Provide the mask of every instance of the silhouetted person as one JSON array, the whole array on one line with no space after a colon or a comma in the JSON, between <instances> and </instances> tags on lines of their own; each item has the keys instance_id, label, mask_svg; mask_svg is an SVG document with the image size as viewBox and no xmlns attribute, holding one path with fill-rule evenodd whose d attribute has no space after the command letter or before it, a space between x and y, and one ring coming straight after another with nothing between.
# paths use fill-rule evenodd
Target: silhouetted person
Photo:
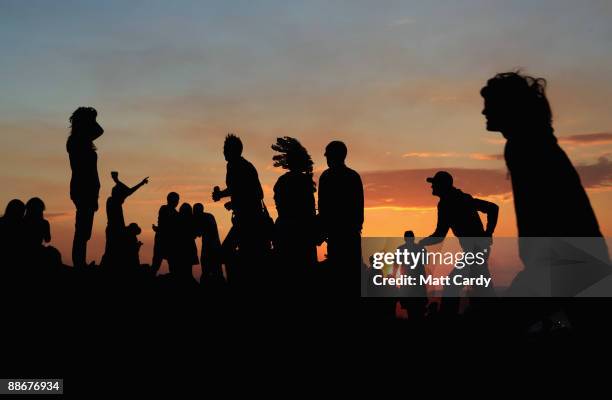
<instances>
[{"instance_id":1,"label":"silhouetted person","mask_svg":"<svg viewBox=\"0 0 612 400\"><path fill-rule=\"evenodd\" d=\"M171 248L169 261L170 273L179 281L183 283L192 283L193 279L192 270L192 266L199 263L195 238L197 234L194 217L191 205L187 203L183 203L179 209L176 230L174 234Z\"/></svg>"},{"instance_id":2,"label":"silhouetted person","mask_svg":"<svg viewBox=\"0 0 612 400\"><path fill-rule=\"evenodd\" d=\"M148 177L143 179L140 183L130 188L119 180L118 173L113 171L111 175L115 185L111 192L111 196L107 199L106 206L107 219L105 252L103 257L102 264L106 267L117 268L121 268L126 261L125 256L125 252L127 232L123 210L123 205L126 199L142 186L148 183Z\"/></svg>"},{"instance_id":3,"label":"silhouetted person","mask_svg":"<svg viewBox=\"0 0 612 400\"><path fill-rule=\"evenodd\" d=\"M2 217L0 217L0 257L2 257L2 269L1 273L6 276L5 283L8 283L15 275L19 271L22 261L21 257L23 252L24 232L24 221L25 205L20 199L14 199L9 201Z\"/></svg>"},{"instance_id":4,"label":"silhouetted person","mask_svg":"<svg viewBox=\"0 0 612 400\"><path fill-rule=\"evenodd\" d=\"M322 173L319 180L318 206L322 229L327 242L327 253L335 280L340 280L344 277L352 277L347 281L352 283L354 275L356 282L361 264L361 231L364 218L364 197L362 181L358 173L346 166L347 147L343 142L333 141L326 146L325 155L329 168ZM349 287L354 284L343 282L338 285L342 287Z\"/></svg>"},{"instance_id":5,"label":"silhouetted person","mask_svg":"<svg viewBox=\"0 0 612 400\"><path fill-rule=\"evenodd\" d=\"M27 201L25 208L26 208L24 219L25 237L27 248L34 249L41 246L45 243L49 243L51 240L51 234L49 222L44 217L45 203L39 198L35 197Z\"/></svg>"},{"instance_id":6,"label":"silhouetted person","mask_svg":"<svg viewBox=\"0 0 612 400\"><path fill-rule=\"evenodd\" d=\"M202 237L201 253L200 262L202 270L201 283L205 284L207 280L211 280L217 283L223 280L221 245L218 229L215 218L211 213L204 212L204 205L200 203L196 203L193 208L196 231L197 235Z\"/></svg>"},{"instance_id":7,"label":"silhouetted person","mask_svg":"<svg viewBox=\"0 0 612 400\"><path fill-rule=\"evenodd\" d=\"M254 287L253 280L259 278L255 266L264 264L266 256L270 249L270 239L263 207L263 191L255 167L248 161L242 157L243 146L241 140L233 134L228 134L224 143L224 156L227 162L226 189L222 190L216 187L212 194L213 201L218 201L226 197L230 197L230 201L225 204L225 208L233 212L231 228L222 244L224 263L233 265L228 270L228 280L243 286L248 284Z\"/></svg>"},{"instance_id":8,"label":"silhouetted person","mask_svg":"<svg viewBox=\"0 0 612 400\"><path fill-rule=\"evenodd\" d=\"M431 185L433 195L441 198L437 207L438 213L436 230L428 237L421 240L418 246L429 246L442 242L450 229L458 239L464 252L484 252L488 258L493 233L497 224L499 207L494 203L475 198L454 187L452 175L445 171L439 171L432 177L426 179ZM442 300L442 310L450 314L456 314L459 309L459 298L461 286L452 284L444 287L444 296ZM453 267L450 277L451 281L456 274L466 275L466 270L471 277L491 277L486 262L482 265L466 266L461 269ZM471 294L476 297L485 296L495 296L492 282L488 288L477 286L473 287ZM487 214L487 225L485 229L478 213L479 211Z\"/></svg>"},{"instance_id":9,"label":"silhouetted person","mask_svg":"<svg viewBox=\"0 0 612 400\"><path fill-rule=\"evenodd\" d=\"M418 321L423 320L426 313L426 307L428 302L426 285L420 283L420 277L426 275L425 266L422 258L416 265L403 266L403 273L416 279L417 284L413 286L406 285L400 288L399 292L401 297L399 301L402 307L408 311L409 320ZM406 250L411 253L422 253L425 257L426 253L424 247L415 243L415 236L413 231L406 231L404 234L405 243L397 248L402 251Z\"/></svg>"},{"instance_id":10,"label":"silhouetted person","mask_svg":"<svg viewBox=\"0 0 612 400\"><path fill-rule=\"evenodd\" d=\"M62 266L61 261L61 255L57 249L52 246L44 246L51 241L51 235L50 224L44 217L45 204L39 197L29 199L25 206L25 214L23 220L23 243L21 247L23 251L22 258L25 264L24 277L29 280L37 280L45 284L51 284L46 280L57 273Z\"/></svg>"},{"instance_id":11,"label":"silhouetted person","mask_svg":"<svg viewBox=\"0 0 612 400\"><path fill-rule=\"evenodd\" d=\"M289 137L277 138L276 144L272 145L272 149L281 153L273 157L275 167L280 167L289 171L279 177L274 187L274 199L278 215L275 225L274 248L277 258L278 268L284 276L290 276L292 281L304 288L308 286L313 269L317 262L316 247L315 222L316 213L314 193L316 189L313 179L313 162L307 151L296 139Z\"/></svg>"},{"instance_id":12,"label":"silhouetted person","mask_svg":"<svg viewBox=\"0 0 612 400\"><path fill-rule=\"evenodd\" d=\"M176 209L179 203L180 198L178 193L174 192L170 192L167 196L167 204L161 206L158 213L157 225L153 225L152 227L155 233L154 246L154 250L152 264L153 271L158 271L164 259L168 260L168 255L172 234L177 221L178 213Z\"/></svg>"},{"instance_id":13,"label":"silhouetted person","mask_svg":"<svg viewBox=\"0 0 612 400\"><path fill-rule=\"evenodd\" d=\"M96 120L97 114L96 109L89 107L80 107L70 116L71 132L66 145L69 156L72 173L70 185L70 196L76 207L76 221L72 252L73 266L83 268L86 264L86 256L87 242L91 237L94 215L98 208L98 202L100 183L97 168L97 158L96 149L93 142L105 132Z\"/></svg>"},{"instance_id":14,"label":"silhouetted person","mask_svg":"<svg viewBox=\"0 0 612 400\"><path fill-rule=\"evenodd\" d=\"M487 118L487 130L501 132L506 140L504 156L511 179L518 231L519 237L531 238L536 237L578 237L601 238L602 234L588 197L582 185L579 175L564 151L559 146L553 130L551 108L545 93L546 80L513 72L499 73L489 80L480 92L484 99L483 115ZM608 267L588 263L569 266L566 270L569 274L563 277L558 289L573 281L574 289L556 295L571 295L611 272ZM541 248L533 248L537 241L532 239L520 240L521 257L527 269L540 263L542 255L552 253ZM609 263L607 248L604 239L591 239L588 243L594 257L605 264ZM563 268L554 268L559 272ZM550 260L542 260L547 264Z\"/></svg>"},{"instance_id":15,"label":"silhouetted person","mask_svg":"<svg viewBox=\"0 0 612 400\"><path fill-rule=\"evenodd\" d=\"M40 198L34 197L26 202L26 209L23 221L24 252L24 256L32 266L38 267L43 261L43 244L51 242L51 234L49 222L44 217L45 204Z\"/></svg>"}]
</instances>

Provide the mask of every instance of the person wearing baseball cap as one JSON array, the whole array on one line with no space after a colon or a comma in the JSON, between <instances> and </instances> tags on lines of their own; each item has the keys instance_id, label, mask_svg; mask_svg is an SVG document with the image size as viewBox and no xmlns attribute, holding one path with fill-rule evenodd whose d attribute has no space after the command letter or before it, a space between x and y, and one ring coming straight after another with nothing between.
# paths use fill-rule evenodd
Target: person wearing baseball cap
<instances>
[{"instance_id":1,"label":"person wearing baseball cap","mask_svg":"<svg viewBox=\"0 0 612 400\"><path fill-rule=\"evenodd\" d=\"M438 212L437 225L434 233L418 242L420 246L430 246L442 242L450 229L459 240L464 252L484 252L488 255L488 249L491 243L491 239L497 223L499 207L494 203L484 200L475 198L453 186L453 176L448 171L438 171L435 175L426 179L431 185L433 195L440 198L437 208ZM459 310L459 297L462 287L457 285L445 286L441 307L441 311L451 314L456 314ZM486 278L491 277L486 262L483 265L464 267L469 270L454 268L450 275L451 280L457 273L468 274L473 277L482 276ZM494 295L493 285L486 287L473 287L472 294L478 296L490 297ZM487 215L487 224L485 229L479 215L479 211Z\"/></svg>"}]
</instances>

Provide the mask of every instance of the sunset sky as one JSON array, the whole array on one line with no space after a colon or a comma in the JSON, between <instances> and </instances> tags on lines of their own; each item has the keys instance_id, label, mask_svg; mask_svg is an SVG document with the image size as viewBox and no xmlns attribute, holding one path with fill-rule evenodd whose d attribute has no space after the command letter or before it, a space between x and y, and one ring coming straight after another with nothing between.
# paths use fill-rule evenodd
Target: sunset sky
<instances>
[{"instance_id":1,"label":"sunset sky","mask_svg":"<svg viewBox=\"0 0 612 400\"><path fill-rule=\"evenodd\" d=\"M518 68L548 80L556 134L582 177L605 235L612 236L612 111L612 4L608 1L204 1L0 1L0 209L12 198L42 197L46 204L54 241L69 265L75 210L69 198L70 169L65 144L68 134L68 118L77 106L95 106L105 133L97 142L102 189L88 258L99 260L103 248L106 219L103 207L111 189L110 171L117 170L129 186L150 175L150 183L127 200L125 207L126 222L136 222L143 228L141 260L150 263L156 212L170 190L180 192L182 201L203 203L216 217L223 236L229 228L231 215L209 197L214 185L224 186L225 169L222 148L225 133L234 132L244 140L244 156L258 168L269 208L274 212L271 189L282 170L273 168L271 145L279 135L297 137L313 155L317 177L325 167L324 146L331 140L344 140L349 148L348 164L362 175L366 196L364 236L400 236L408 228L421 237L434 232L436 199L424 179L440 168L454 173L456 186L474 195L493 200L502 207L497 236L516 236L513 204L503 159L501 135L486 132L479 89L493 74Z\"/></svg>"}]
</instances>

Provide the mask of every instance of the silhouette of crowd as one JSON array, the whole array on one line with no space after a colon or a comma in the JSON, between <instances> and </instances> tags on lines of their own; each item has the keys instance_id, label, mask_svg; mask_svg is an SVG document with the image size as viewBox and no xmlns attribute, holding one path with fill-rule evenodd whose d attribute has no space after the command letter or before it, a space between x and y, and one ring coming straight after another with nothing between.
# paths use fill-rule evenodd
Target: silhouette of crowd
<instances>
[{"instance_id":1,"label":"silhouette of crowd","mask_svg":"<svg viewBox=\"0 0 612 400\"><path fill-rule=\"evenodd\" d=\"M3 271L5 285L47 285L65 280L69 273L104 277L106 285L128 283L131 291L137 286L162 287L169 285L191 293L218 294L229 291L234 295L275 295L310 296L323 294L340 299L356 299L358 282L364 274L376 274L362 262L361 233L364 220L364 191L360 175L346 164L348 149L344 142L331 141L324 150L328 168L322 172L317 186L313 177L314 162L305 147L294 137L279 137L274 145L273 165L287 171L274 184L274 203L278 217L273 221L264 200L264 194L255 166L243 157L243 143L237 135L227 134L222 152L227 163L224 189L216 185L212 191L212 201L225 200L224 207L230 213L231 229L221 241L215 218L202 204L180 204L180 193L169 193L157 216L152 265L142 265L140 261L140 227L134 222L126 224L123 207L126 200L149 181L146 177L132 188L120 181L118 171L111 174L115 184L105 204L107 222L105 251L99 266L87 260L87 244L90 239L100 191L95 140L105 132L98 123L96 109L81 106L70 116L71 130L66 146L71 166L70 197L76 209L71 269L64 264L58 250L51 246L51 228L44 216L45 205L40 198L32 198L25 203L16 199L9 202L0 221L0 251L9 261ZM581 237L600 238L601 256L607 260L607 249L588 197L574 167L554 136L551 109L545 94L545 80L513 72L497 74L482 89L487 130L501 132L506 141L504 156L511 179L519 237ZM490 248L498 217L498 206L465 193L453 185L453 178L448 172L440 171L426 180L431 186L433 195L439 197L437 224L431 235L417 242L413 231L406 231L402 248L419 251L443 241L450 229L457 236L464 251L480 251ZM459 287L444 295L439 311L437 304L428 301L426 287L411 288L410 298L402 298L399 303L413 321L459 315ZM589 270L572 270L578 281L593 282L610 274L609 261ZM526 246L519 249L525 267L510 289L524 291L524 276L536 270ZM368 311L392 317L395 313L395 299L371 302ZM494 293L478 293L485 288L472 288L469 306L478 309L481 297L494 297ZM327 246L325 261L317 260L317 247L325 242ZM192 268L199 264L202 270L200 282L193 280ZM491 276L486 267L468 272L473 276ZM169 274L160 277L159 270L164 259L169 265ZM423 274L426 265L419 265L412 273ZM486 225L480 220L479 211L487 215ZM197 238L201 241L201 254L197 254Z\"/></svg>"}]
</instances>

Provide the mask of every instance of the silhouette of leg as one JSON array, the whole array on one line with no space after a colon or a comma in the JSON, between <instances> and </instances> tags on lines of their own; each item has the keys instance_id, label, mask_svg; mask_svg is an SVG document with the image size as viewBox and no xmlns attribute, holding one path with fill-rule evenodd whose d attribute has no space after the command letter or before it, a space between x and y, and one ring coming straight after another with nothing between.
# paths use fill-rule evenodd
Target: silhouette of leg
<instances>
[{"instance_id":1,"label":"silhouette of leg","mask_svg":"<svg viewBox=\"0 0 612 400\"><path fill-rule=\"evenodd\" d=\"M86 267L86 255L87 243L91 236L95 211L95 209L88 207L78 207L76 213L75 232L74 236L72 252L73 267Z\"/></svg>"},{"instance_id":2,"label":"silhouette of leg","mask_svg":"<svg viewBox=\"0 0 612 400\"><path fill-rule=\"evenodd\" d=\"M159 270L164 257L162 244L162 240L160 237L158 233L155 234L154 243L154 248L152 262L152 267L154 271L158 271Z\"/></svg>"}]
</instances>

